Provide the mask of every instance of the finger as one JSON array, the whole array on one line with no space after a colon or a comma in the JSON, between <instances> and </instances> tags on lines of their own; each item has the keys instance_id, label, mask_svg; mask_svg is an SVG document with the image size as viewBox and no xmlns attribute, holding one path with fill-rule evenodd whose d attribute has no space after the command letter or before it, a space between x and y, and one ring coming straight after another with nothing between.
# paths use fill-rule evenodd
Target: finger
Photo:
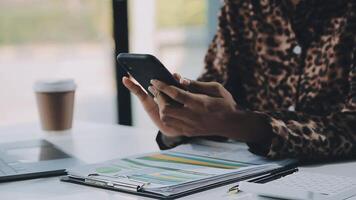
<instances>
[{"instance_id":1,"label":"finger","mask_svg":"<svg viewBox=\"0 0 356 200\"><path fill-rule=\"evenodd\" d=\"M190 80L185 82L189 84L186 87L191 91L195 93L199 93L204 94L215 97L221 97L221 91L223 86L220 84L216 82L204 82L192 80Z\"/></svg>"},{"instance_id":2,"label":"finger","mask_svg":"<svg viewBox=\"0 0 356 200\"><path fill-rule=\"evenodd\" d=\"M156 89L162 92L174 100L182 104L191 104L195 102L196 101L193 95L192 94L185 91L174 86L171 86L164 83L160 81L156 80L151 80L151 83L155 88Z\"/></svg>"},{"instance_id":3,"label":"finger","mask_svg":"<svg viewBox=\"0 0 356 200\"><path fill-rule=\"evenodd\" d=\"M173 73L173 77L179 82L180 82L181 76L181 75L177 73Z\"/></svg>"},{"instance_id":4,"label":"finger","mask_svg":"<svg viewBox=\"0 0 356 200\"><path fill-rule=\"evenodd\" d=\"M163 117L161 117L161 120L164 125L175 130L175 131L179 133L179 135L187 136L191 136L191 135L193 132L193 127L185 122L175 118L167 116Z\"/></svg>"},{"instance_id":5,"label":"finger","mask_svg":"<svg viewBox=\"0 0 356 200\"><path fill-rule=\"evenodd\" d=\"M179 75L180 79L179 77L179 83L185 87L188 87L190 84L190 80Z\"/></svg>"},{"instance_id":6,"label":"finger","mask_svg":"<svg viewBox=\"0 0 356 200\"><path fill-rule=\"evenodd\" d=\"M148 89L151 94L155 97L158 95L158 92L154 87L150 86L149 85Z\"/></svg>"},{"instance_id":7,"label":"finger","mask_svg":"<svg viewBox=\"0 0 356 200\"><path fill-rule=\"evenodd\" d=\"M175 118L179 120L184 121L188 123L193 124L191 118L194 115L188 108L184 107L178 107L170 103L171 101L168 96L163 93L159 92L157 96L154 99L158 106L160 116L166 116Z\"/></svg>"},{"instance_id":8,"label":"finger","mask_svg":"<svg viewBox=\"0 0 356 200\"><path fill-rule=\"evenodd\" d=\"M145 91L138 85L136 84L128 78L127 77L123 77L122 81L125 87L131 92L135 95L142 101L148 100L147 99L147 97L149 97Z\"/></svg>"},{"instance_id":9,"label":"finger","mask_svg":"<svg viewBox=\"0 0 356 200\"><path fill-rule=\"evenodd\" d=\"M184 86L188 86L189 85L189 81L191 80L182 77L180 74L176 73L174 73L173 76L180 84Z\"/></svg>"},{"instance_id":10,"label":"finger","mask_svg":"<svg viewBox=\"0 0 356 200\"><path fill-rule=\"evenodd\" d=\"M180 85L182 89L187 90L188 90L187 86L189 85L189 80L184 78L179 74L178 73L174 73L173 76Z\"/></svg>"},{"instance_id":11,"label":"finger","mask_svg":"<svg viewBox=\"0 0 356 200\"><path fill-rule=\"evenodd\" d=\"M160 109L161 111L161 108L165 107L163 106L168 106L169 104L170 99L163 93L158 91L155 96L154 101L156 102Z\"/></svg>"},{"instance_id":12,"label":"finger","mask_svg":"<svg viewBox=\"0 0 356 200\"><path fill-rule=\"evenodd\" d=\"M159 108L160 110L160 114L161 116L165 116L172 117L185 122L190 125L194 125L193 119L195 118L195 115L189 108L185 107L178 107L170 105L166 105L164 106Z\"/></svg>"}]
</instances>

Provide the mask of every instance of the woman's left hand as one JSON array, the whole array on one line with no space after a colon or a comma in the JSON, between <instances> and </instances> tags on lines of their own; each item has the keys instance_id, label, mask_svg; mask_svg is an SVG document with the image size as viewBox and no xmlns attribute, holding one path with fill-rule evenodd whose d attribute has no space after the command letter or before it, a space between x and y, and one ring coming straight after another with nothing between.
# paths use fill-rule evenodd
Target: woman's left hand
<instances>
[{"instance_id":1,"label":"woman's left hand","mask_svg":"<svg viewBox=\"0 0 356 200\"><path fill-rule=\"evenodd\" d=\"M168 85L160 81L156 80L151 81L152 86L149 89L151 93L155 96L154 100L158 104L160 117L165 125L175 129L178 132L185 136L198 136L219 134L220 135L227 131L226 123L228 117L237 112L237 105L231 94L220 84L216 82L202 82L184 79L180 79L181 84L189 90L187 91L180 89L174 86ZM168 98L164 95L166 95L177 102L181 103L184 106L175 106L169 103Z\"/></svg>"}]
</instances>

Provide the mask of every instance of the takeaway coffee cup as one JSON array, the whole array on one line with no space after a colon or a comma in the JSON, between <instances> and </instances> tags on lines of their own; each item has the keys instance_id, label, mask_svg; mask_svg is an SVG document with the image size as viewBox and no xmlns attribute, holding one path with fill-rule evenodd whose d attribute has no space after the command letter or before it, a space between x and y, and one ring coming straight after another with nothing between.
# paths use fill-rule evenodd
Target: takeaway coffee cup
<instances>
[{"instance_id":1,"label":"takeaway coffee cup","mask_svg":"<svg viewBox=\"0 0 356 200\"><path fill-rule=\"evenodd\" d=\"M51 130L55 131L71 129L73 119L74 101L76 86L74 80L70 79L62 79L64 80L37 81L34 85L34 89L36 97L40 119L43 130Z\"/></svg>"}]
</instances>

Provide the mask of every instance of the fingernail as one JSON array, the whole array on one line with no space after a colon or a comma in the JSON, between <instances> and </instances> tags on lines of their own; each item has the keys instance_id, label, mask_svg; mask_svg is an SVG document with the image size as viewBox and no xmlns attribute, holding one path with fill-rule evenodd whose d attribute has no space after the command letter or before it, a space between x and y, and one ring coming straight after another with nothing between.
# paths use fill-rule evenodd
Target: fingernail
<instances>
[{"instance_id":1,"label":"fingernail","mask_svg":"<svg viewBox=\"0 0 356 200\"><path fill-rule=\"evenodd\" d=\"M153 99L155 103L159 103L157 101L157 98L155 96Z\"/></svg>"},{"instance_id":2,"label":"fingernail","mask_svg":"<svg viewBox=\"0 0 356 200\"><path fill-rule=\"evenodd\" d=\"M155 89L153 87L149 86L148 89L151 94L155 96Z\"/></svg>"},{"instance_id":3,"label":"fingernail","mask_svg":"<svg viewBox=\"0 0 356 200\"><path fill-rule=\"evenodd\" d=\"M180 74L176 73L175 74L180 80L182 78Z\"/></svg>"},{"instance_id":4,"label":"fingernail","mask_svg":"<svg viewBox=\"0 0 356 200\"><path fill-rule=\"evenodd\" d=\"M149 83L153 84L157 81L154 79L153 79L149 81L151 82Z\"/></svg>"},{"instance_id":5,"label":"fingernail","mask_svg":"<svg viewBox=\"0 0 356 200\"><path fill-rule=\"evenodd\" d=\"M181 84L184 85L189 85L190 84L190 80L185 78L181 78L180 81Z\"/></svg>"}]
</instances>

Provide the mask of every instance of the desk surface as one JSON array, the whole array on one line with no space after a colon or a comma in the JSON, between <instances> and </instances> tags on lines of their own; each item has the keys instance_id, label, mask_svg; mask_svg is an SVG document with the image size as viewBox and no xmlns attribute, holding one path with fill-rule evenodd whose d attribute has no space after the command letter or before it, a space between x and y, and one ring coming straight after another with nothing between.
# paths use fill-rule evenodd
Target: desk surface
<instances>
[{"instance_id":1,"label":"desk surface","mask_svg":"<svg viewBox=\"0 0 356 200\"><path fill-rule=\"evenodd\" d=\"M71 131L57 132L42 132L37 124L23 124L15 126L0 127L0 132L1 142L5 142L38 138L44 138L52 142L62 148L66 152L75 156L88 163L93 163L130 155L158 150L155 140L156 130L142 130L125 126L87 123L75 123L74 127ZM15 200L19 199L34 200L46 199L50 200L71 199L75 200L104 199L108 200L115 199L126 200L147 199L142 197L111 191L62 182L59 181L58 177L45 178L7 183L0 183L0 195L1 199L8 199ZM317 165L299 168L301 171L305 171L348 176L356 176L356 161L339 163ZM188 196L180 199L257 199L249 194L240 193L238 194L227 194L226 192L233 184ZM356 200L356 197L352 198Z\"/></svg>"}]
</instances>

